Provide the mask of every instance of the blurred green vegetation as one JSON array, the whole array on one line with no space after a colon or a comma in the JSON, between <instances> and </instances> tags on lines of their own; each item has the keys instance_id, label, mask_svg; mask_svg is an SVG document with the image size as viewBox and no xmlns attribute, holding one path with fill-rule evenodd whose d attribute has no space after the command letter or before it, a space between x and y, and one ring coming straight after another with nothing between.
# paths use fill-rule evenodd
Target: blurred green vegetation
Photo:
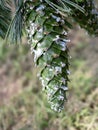
<instances>
[{"instance_id":1,"label":"blurred green vegetation","mask_svg":"<svg viewBox=\"0 0 98 130\"><path fill-rule=\"evenodd\" d=\"M65 105L65 110L60 113L56 113L51 110L48 103L46 99L46 95L41 91L41 85L36 75L37 70L34 66L33 59L33 55L30 54L30 49L29 45L10 45L4 44L0 39L0 130L98 130L98 59L98 39L93 39L93 44L91 39L89 42L86 42L82 39L78 44L71 45L70 54L72 57L70 61L71 65L70 67L71 73L70 78L69 89L67 97L68 97L68 101Z\"/></svg>"}]
</instances>

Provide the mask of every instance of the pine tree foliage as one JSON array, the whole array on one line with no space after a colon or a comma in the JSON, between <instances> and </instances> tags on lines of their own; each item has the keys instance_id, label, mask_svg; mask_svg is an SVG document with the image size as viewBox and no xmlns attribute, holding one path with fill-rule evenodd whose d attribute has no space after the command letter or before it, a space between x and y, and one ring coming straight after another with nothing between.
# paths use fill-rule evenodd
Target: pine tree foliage
<instances>
[{"instance_id":1,"label":"pine tree foliage","mask_svg":"<svg viewBox=\"0 0 98 130\"><path fill-rule=\"evenodd\" d=\"M69 69L69 52L67 45L70 41L67 35L68 35L68 30L72 28L72 20L70 19L74 19L82 28L86 29L89 33L97 36L98 32L98 13L96 8L95 7L94 1L90 0L20 0L14 0L16 11L14 16L12 20L7 33L7 37L9 37L14 42L21 40L21 37L24 30L22 29L25 27L26 32L28 36L28 42L31 46L31 50L34 54L34 61L39 70L38 74L40 79L42 83L43 89L46 92L48 100L52 109L59 112L63 110L64 108L64 104L67 99L66 96L66 92L68 89L68 82L69 80L68 75L70 74ZM1 24L0 27L1 29Z\"/></svg>"},{"instance_id":2,"label":"pine tree foliage","mask_svg":"<svg viewBox=\"0 0 98 130\"><path fill-rule=\"evenodd\" d=\"M0 35L3 39L4 38L6 33L11 20L11 12L9 8L7 6L5 1L4 0L0 0Z\"/></svg>"},{"instance_id":3,"label":"pine tree foliage","mask_svg":"<svg viewBox=\"0 0 98 130\"><path fill-rule=\"evenodd\" d=\"M14 0L15 9L16 11L13 17L7 32L6 36L7 38L8 36L11 43L16 43L21 42L22 32L23 27L24 23L23 25L24 21L23 22L24 18L24 10L25 12L24 8L24 4L23 0Z\"/></svg>"},{"instance_id":4,"label":"pine tree foliage","mask_svg":"<svg viewBox=\"0 0 98 130\"><path fill-rule=\"evenodd\" d=\"M98 36L98 10L96 9L94 0L83 0L83 2L79 2L78 4L85 10L85 13L84 14L80 12L76 9L73 11L76 13L72 14L72 16L77 23L79 23L80 27L86 29L87 30L89 34L93 35Z\"/></svg>"}]
</instances>

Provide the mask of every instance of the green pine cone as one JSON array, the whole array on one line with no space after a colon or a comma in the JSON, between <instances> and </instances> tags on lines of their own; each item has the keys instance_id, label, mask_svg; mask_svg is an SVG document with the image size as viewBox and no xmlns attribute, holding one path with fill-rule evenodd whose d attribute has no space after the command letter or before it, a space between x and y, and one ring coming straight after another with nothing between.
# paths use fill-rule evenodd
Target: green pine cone
<instances>
[{"instance_id":1,"label":"green pine cone","mask_svg":"<svg viewBox=\"0 0 98 130\"><path fill-rule=\"evenodd\" d=\"M40 69L39 77L40 77L42 83L43 89L47 94L48 100L50 104L52 109L59 112L63 109L64 109L64 103L66 99L66 92L68 89L68 87L67 87L69 79L68 78L69 71L68 52L67 44L69 41L67 38L67 34L65 26L66 24L63 19L61 15L55 10L45 2L44 2L37 0L35 1L37 2L29 2L28 8L27 11L27 21L28 29L27 27L28 36L28 40L31 45L31 51L34 52L34 62L36 62L36 64Z\"/></svg>"}]
</instances>

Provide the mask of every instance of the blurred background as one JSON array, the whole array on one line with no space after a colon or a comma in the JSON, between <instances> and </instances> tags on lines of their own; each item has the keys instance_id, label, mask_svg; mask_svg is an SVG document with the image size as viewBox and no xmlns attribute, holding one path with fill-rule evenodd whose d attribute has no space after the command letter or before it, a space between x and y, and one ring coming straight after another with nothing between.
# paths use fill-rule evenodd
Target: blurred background
<instances>
[{"instance_id":1,"label":"blurred background","mask_svg":"<svg viewBox=\"0 0 98 130\"><path fill-rule=\"evenodd\" d=\"M72 58L70 60L70 69L71 73L70 75L69 90L67 93L68 100L65 104L65 108L63 112L59 113L53 112L50 108L48 103L46 99L46 95L42 92L41 88L41 84L37 76L37 69L34 65L33 60L33 56L30 52L30 46L26 42L25 38L23 38L23 44L19 45L9 45L5 43L0 39L0 130L98 130L98 38L94 38L87 35L85 31L76 27L75 27L73 31L70 31L69 35L71 42L69 45L69 50L70 50L69 54Z\"/></svg>"}]
</instances>

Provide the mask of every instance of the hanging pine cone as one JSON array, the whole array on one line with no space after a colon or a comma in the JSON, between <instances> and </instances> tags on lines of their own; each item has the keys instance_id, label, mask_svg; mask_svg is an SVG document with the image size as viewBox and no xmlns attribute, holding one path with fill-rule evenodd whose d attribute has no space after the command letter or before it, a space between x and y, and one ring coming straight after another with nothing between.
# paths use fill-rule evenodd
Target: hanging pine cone
<instances>
[{"instance_id":1,"label":"hanging pine cone","mask_svg":"<svg viewBox=\"0 0 98 130\"><path fill-rule=\"evenodd\" d=\"M98 12L95 6L94 1L95 0L18 0L16 1L14 0L15 5L16 9L15 15L11 22L11 24L8 30L7 35L12 41L16 43L21 40L22 32L22 30L26 24L28 36L28 41L31 45L31 51L34 52L34 61L37 66L38 66L40 73L39 71L39 76L41 80L43 86L43 90L47 93L48 99L51 105L51 108L59 112L63 109L64 109L64 103L66 99L66 92L68 89L68 84L69 78L68 80L69 70L69 60L67 44L70 40L68 40L67 35L67 29L71 27L73 19L77 22L80 26L88 31L88 33L98 36Z\"/></svg>"},{"instance_id":2,"label":"hanging pine cone","mask_svg":"<svg viewBox=\"0 0 98 130\"><path fill-rule=\"evenodd\" d=\"M31 45L31 51L34 52L34 62L36 62L36 64L40 69L39 76L42 83L43 89L47 94L48 100L50 104L52 109L59 112L63 109L64 109L64 103L66 99L66 92L68 89L68 76L69 72L68 51L67 44L70 40L67 39L67 31L65 26L66 24L63 19L63 17L59 14L57 10L55 10L45 2L38 0L34 1L36 2L28 2L27 7L27 22L28 20L27 24L28 28L27 27L28 37L28 41Z\"/></svg>"},{"instance_id":3,"label":"hanging pine cone","mask_svg":"<svg viewBox=\"0 0 98 130\"><path fill-rule=\"evenodd\" d=\"M11 37L12 41L17 43L17 42L21 40L23 26L26 22L27 23L28 41L31 45L31 49L34 53L35 55L34 60L36 64L40 69L39 77L40 77L43 86L43 90L47 92L48 99L51 105L51 108L55 110L56 111L61 111L64 107L64 102L66 99L66 93L65 93L68 89L68 80L69 82L68 76L69 72L68 51L67 44L70 40L67 39L67 30L70 26L69 22L67 22L66 17L67 16L71 16L71 18L73 17L76 22L80 24L80 26L88 31L88 33L98 36L98 12L95 6L94 0L18 0L14 0L15 6L15 10L16 10L14 18L13 18L9 27L9 29L8 26L10 22L11 18L11 11L8 6L9 1L0 0L0 13L1 11L0 18L1 22L0 23L0 35L3 39L7 30L8 29L8 31L6 37ZM8 2L7 4L6 6L6 2ZM71 20L70 23L72 22Z\"/></svg>"}]
</instances>

